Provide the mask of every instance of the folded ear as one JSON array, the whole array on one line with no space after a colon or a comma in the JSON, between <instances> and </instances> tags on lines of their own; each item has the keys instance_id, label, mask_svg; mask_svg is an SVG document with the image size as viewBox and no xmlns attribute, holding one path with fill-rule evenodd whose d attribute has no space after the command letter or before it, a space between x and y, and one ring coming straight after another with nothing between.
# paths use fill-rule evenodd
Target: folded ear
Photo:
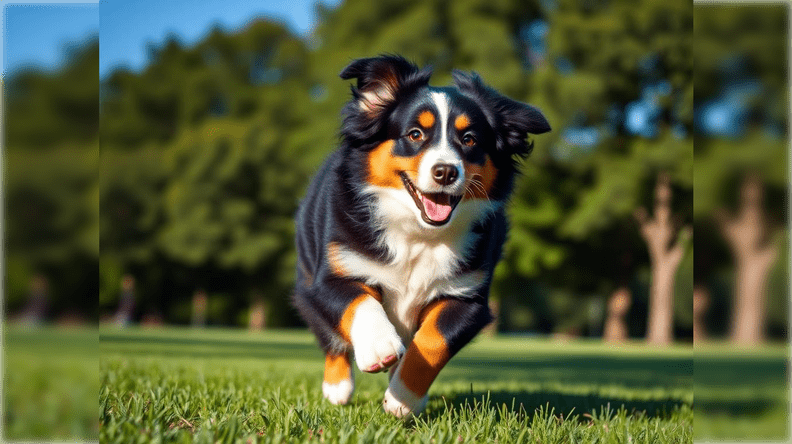
<instances>
[{"instance_id":1,"label":"folded ear","mask_svg":"<svg viewBox=\"0 0 792 444\"><path fill-rule=\"evenodd\" d=\"M526 156L531 152L532 144L526 143L527 134L541 134L551 130L548 121L538 108L506 97L484 84L476 73L467 74L454 70L453 75L454 81L459 89L481 104L489 121L497 135L496 149L504 151L511 155Z\"/></svg>"},{"instance_id":2,"label":"folded ear","mask_svg":"<svg viewBox=\"0 0 792 444\"><path fill-rule=\"evenodd\" d=\"M395 102L399 93L406 88L427 84L431 74L431 70L422 70L402 57L394 55L382 55L377 57L358 59L349 64L340 74L341 79L357 79L357 88L352 89L354 98L358 101L361 110L367 113L376 115L391 103Z\"/></svg>"}]
</instances>

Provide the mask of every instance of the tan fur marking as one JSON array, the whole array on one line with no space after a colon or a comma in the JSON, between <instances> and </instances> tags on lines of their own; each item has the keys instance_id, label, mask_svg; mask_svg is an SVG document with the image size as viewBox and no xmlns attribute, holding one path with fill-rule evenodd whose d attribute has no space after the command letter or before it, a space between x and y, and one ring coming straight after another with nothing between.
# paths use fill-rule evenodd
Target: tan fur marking
<instances>
[{"instance_id":1,"label":"tan fur marking","mask_svg":"<svg viewBox=\"0 0 792 444\"><path fill-rule=\"evenodd\" d=\"M332 273L338 276L342 276L346 275L341 263L339 255L339 244L335 242L329 242L327 249L327 256L328 260Z\"/></svg>"},{"instance_id":2,"label":"tan fur marking","mask_svg":"<svg viewBox=\"0 0 792 444\"><path fill-rule=\"evenodd\" d=\"M447 303L445 300L438 300L428 305L421 314L421 325L407 351L403 359L401 366L400 376L405 386L416 395L421 396L425 395L435 378L451 357L444 338L437 327L437 318Z\"/></svg>"},{"instance_id":3,"label":"tan fur marking","mask_svg":"<svg viewBox=\"0 0 792 444\"><path fill-rule=\"evenodd\" d=\"M350 335L352 324L357 308L365 299L369 297L368 295L361 295L354 299L345 310L338 327L339 333L345 341L350 342Z\"/></svg>"},{"instance_id":4,"label":"tan fur marking","mask_svg":"<svg viewBox=\"0 0 792 444\"><path fill-rule=\"evenodd\" d=\"M465 129L469 126L470 126L470 121L467 115L465 114L460 114L460 115L456 117L454 124L455 128L459 131L461 131Z\"/></svg>"},{"instance_id":5,"label":"tan fur marking","mask_svg":"<svg viewBox=\"0 0 792 444\"><path fill-rule=\"evenodd\" d=\"M488 199L498 173L497 169L494 165L489 156L487 156L484 166L465 162L464 164L466 172L470 172L470 179L467 180L464 198L469 199ZM471 184L473 180L480 182L480 184Z\"/></svg>"},{"instance_id":6,"label":"tan fur marking","mask_svg":"<svg viewBox=\"0 0 792 444\"><path fill-rule=\"evenodd\" d=\"M379 302L382 303L382 297L381 293L370 286L365 284L361 282L354 282L363 292L363 293L372 297Z\"/></svg>"},{"instance_id":7,"label":"tan fur marking","mask_svg":"<svg viewBox=\"0 0 792 444\"><path fill-rule=\"evenodd\" d=\"M403 188L403 183L399 175L399 171L405 171L413 182L417 175L418 168L423 152L417 156L409 157L401 157L392 155L392 151L395 141L393 140L388 140L375 148L369 153L368 180L373 185L392 188Z\"/></svg>"},{"instance_id":8,"label":"tan fur marking","mask_svg":"<svg viewBox=\"0 0 792 444\"><path fill-rule=\"evenodd\" d=\"M435 115L430 111L426 110L421 113L418 117L418 121L421 126L426 129L430 128L434 125L435 121Z\"/></svg>"},{"instance_id":9,"label":"tan fur marking","mask_svg":"<svg viewBox=\"0 0 792 444\"><path fill-rule=\"evenodd\" d=\"M348 342L351 341L350 336L351 329L357 308L365 299L370 297L382 304L382 295L372 287L360 282L354 282L361 289L362 293L353 300L344 311L343 315L338 327L339 334Z\"/></svg>"},{"instance_id":10,"label":"tan fur marking","mask_svg":"<svg viewBox=\"0 0 792 444\"><path fill-rule=\"evenodd\" d=\"M330 354L326 355L324 375L323 381L330 384L337 384L346 379L350 379L351 370L351 366L348 354L345 353L340 355L332 355Z\"/></svg>"}]
</instances>

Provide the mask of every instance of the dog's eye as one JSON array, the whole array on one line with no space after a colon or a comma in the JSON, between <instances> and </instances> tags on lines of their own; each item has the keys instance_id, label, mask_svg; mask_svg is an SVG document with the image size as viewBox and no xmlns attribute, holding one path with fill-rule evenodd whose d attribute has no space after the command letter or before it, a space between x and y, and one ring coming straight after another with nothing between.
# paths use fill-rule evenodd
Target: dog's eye
<instances>
[{"instance_id":1,"label":"dog's eye","mask_svg":"<svg viewBox=\"0 0 792 444\"><path fill-rule=\"evenodd\" d=\"M416 129L412 129L408 134L409 139L415 142L421 141L423 138L423 134L420 130Z\"/></svg>"},{"instance_id":2,"label":"dog's eye","mask_svg":"<svg viewBox=\"0 0 792 444\"><path fill-rule=\"evenodd\" d=\"M469 147L472 147L476 145L476 140L471 134L467 134L463 136L462 141L463 144Z\"/></svg>"}]
</instances>

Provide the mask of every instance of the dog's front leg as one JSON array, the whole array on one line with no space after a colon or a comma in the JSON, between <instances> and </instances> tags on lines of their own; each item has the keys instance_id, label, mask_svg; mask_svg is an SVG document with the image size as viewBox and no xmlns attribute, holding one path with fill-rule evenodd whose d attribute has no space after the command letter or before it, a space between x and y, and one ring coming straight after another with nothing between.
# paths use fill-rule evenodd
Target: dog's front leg
<instances>
[{"instance_id":1,"label":"dog's front leg","mask_svg":"<svg viewBox=\"0 0 792 444\"><path fill-rule=\"evenodd\" d=\"M338 327L340 335L352 344L356 362L361 371L368 372L379 372L395 364L405 352L405 348L395 328L388 318L382 306L380 293L371 287L361 283L355 283L360 289L360 295L355 298L345 310Z\"/></svg>"},{"instance_id":2,"label":"dog's front leg","mask_svg":"<svg viewBox=\"0 0 792 444\"><path fill-rule=\"evenodd\" d=\"M325 354L325 371L323 385L323 394L332 404L346 404L351 398L354 387L354 379L349 352L353 350L359 369L368 372L376 372L392 366L405 352L405 348L394 327L387 318L381 303L381 294L375 288L350 278L334 275L327 275L312 286L298 286L294 296L295 305L316 336Z\"/></svg>"},{"instance_id":3,"label":"dog's front leg","mask_svg":"<svg viewBox=\"0 0 792 444\"><path fill-rule=\"evenodd\" d=\"M440 371L457 351L466 344L485 326L493 319L484 298L474 299L439 299L426 306L419 317L419 327L404 357L393 372L383 402L384 410L398 417L403 417L421 412L426 404L428 390Z\"/></svg>"}]
</instances>

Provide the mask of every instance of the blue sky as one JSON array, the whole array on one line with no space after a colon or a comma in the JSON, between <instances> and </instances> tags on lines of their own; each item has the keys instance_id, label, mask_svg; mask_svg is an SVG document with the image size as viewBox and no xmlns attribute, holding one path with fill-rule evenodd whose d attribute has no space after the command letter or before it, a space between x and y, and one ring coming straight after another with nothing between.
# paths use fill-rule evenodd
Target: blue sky
<instances>
[{"instance_id":1,"label":"blue sky","mask_svg":"<svg viewBox=\"0 0 792 444\"><path fill-rule=\"evenodd\" d=\"M165 1L143 0L102 0L101 3L60 4L29 2L8 2L3 5L3 71L7 72L31 64L48 69L56 68L62 61L66 42L81 41L97 31L101 32L100 55L100 77L104 78L113 68L124 65L134 70L140 70L146 64L146 47L148 43L161 44L169 33L175 34L187 45L197 43L215 23L229 30L238 29L257 17L266 17L286 23L293 31L302 34L309 33L315 23L314 6L317 0L264 1L242 0L169 0ZM325 5L336 6L341 0L321 0Z\"/></svg>"}]
</instances>

